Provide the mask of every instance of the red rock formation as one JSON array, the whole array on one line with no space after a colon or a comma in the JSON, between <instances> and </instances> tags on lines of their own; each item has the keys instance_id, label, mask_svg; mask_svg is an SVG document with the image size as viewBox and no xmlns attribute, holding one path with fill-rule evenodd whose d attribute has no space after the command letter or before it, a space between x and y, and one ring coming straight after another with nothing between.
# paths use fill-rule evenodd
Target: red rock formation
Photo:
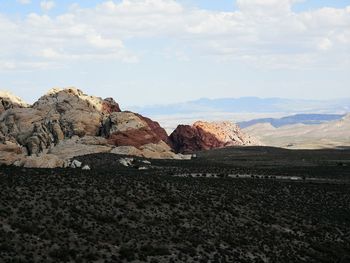
<instances>
[{"instance_id":1,"label":"red rock formation","mask_svg":"<svg viewBox=\"0 0 350 263\"><path fill-rule=\"evenodd\" d=\"M107 138L109 143L118 146L133 146L139 148L144 145L151 143L156 144L162 141L166 143L168 142L168 137L164 129L156 122L139 114L125 111L126 112L117 112L113 113L104 121L103 126L103 135Z\"/></svg>"},{"instance_id":2,"label":"red rock formation","mask_svg":"<svg viewBox=\"0 0 350 263\"><path fill-rule=\"evenodd\" d=\"M102 105L102 112L106 114L109 114L115 112L121 112L121 110L118 103L112 98L107 98L103 100Z\"/></svg>"},{"instance_id":3,"label":"red rock formation","mask_svg":"<svg viewBox=\"0 0 350 263\"><path fill-rule=\"evenodd\" d=\"M153 133L155 133L159 139L165 142L169 145L170 145L170 141L166 132L164 128L162 128L158 122L154 121L149 118L143 116L139 114L135 113L141 120L145 121Z\"/></svg>"},{"instance_id":4,"label":"red rock formation","mask_svg":"<svg viewBox=\"0 0 350 263\"><path fill-rule=\"evenodd\" d=\"M207 150L217 148L239 145L255 145L259 143L249 136L243 133L238 126L230 122L220 122L215 123L201 122L195 122L192 126L186 125L179 125L172 134L171 134L169 138L173 147L176 152L185 153L190 153L203 150Z\"/></svg>"},{"instance_id":5,"label":"red rock formation","mask_svg":"<svg viewBox=\"0 0 350 263\"><path fill-rule=\"evenodd\" d=\"M157 144L161 141L159 137L154 133L150 130L146 128L142 128L140 129L136 129L125 131L115 132L110 135L108 139L108 142L116 146L133 146L137 148L139 148L144 145L151 143Z\"/></svg>"}]
</instances>

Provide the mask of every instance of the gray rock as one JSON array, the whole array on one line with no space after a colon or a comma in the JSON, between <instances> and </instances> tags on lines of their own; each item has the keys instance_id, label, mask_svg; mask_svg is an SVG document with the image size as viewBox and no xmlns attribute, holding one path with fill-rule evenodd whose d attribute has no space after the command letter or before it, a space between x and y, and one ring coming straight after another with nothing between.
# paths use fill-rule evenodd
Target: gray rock
<instances>
[{"instance_id":1,"label":"gray rock","mask_svg":"<svg viewBox=\"0 0 350 263\"><path fill-rule=\"evenodd\" d=\"M119 163L126 167L128 167L132 166L132 164L134 160L133 158L123 158L119 160Z\"/></svg>"},{"instance_id":2,"label":"gray rock","mask_svg":"<svg viewBox=\"0 0 350 263\"><path fill-rule=\"evenodd\" d=\"M77 160L73 160L71 164L71 168L80 168L82 165L82 163Z\"/></svg>"},{"instance_id":3,"label":"gray rock","mask_svg":"<svg viewBox=\"0 0 350 263\"><path fill-rule=\"evenodd\" d=\"M82 170L91 170L91 169L88 165L84 165L82 168Z\"/></svg>"}]
</instances>

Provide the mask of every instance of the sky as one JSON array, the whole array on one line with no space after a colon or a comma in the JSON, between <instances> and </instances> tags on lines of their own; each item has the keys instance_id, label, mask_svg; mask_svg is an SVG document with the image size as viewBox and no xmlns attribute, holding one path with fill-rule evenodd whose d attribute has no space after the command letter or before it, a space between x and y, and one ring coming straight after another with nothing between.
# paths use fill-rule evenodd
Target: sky
<instances>
[{"instance_id":1,"label":"sky","mask_svg":"<svg viewBox=\"0 0 350 263\"><path fill-rule=\"evenodd\" d=\"M235 0L125 0L113 1L91 0L87 1L51 0L0 0L0 89L10 91L31 103L53 87L77 87L89 94L104 97L112 97L122 105L138 105L165 104L202 98L241 97L245 96L324 99L350 97L350 0Z\"/></svg>"}]
</instances>

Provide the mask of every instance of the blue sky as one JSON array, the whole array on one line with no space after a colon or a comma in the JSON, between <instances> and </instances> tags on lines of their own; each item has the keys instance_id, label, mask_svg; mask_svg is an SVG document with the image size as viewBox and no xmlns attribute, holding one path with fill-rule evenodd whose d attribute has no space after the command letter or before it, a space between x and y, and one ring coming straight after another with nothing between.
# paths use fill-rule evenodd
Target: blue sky
<instances>
[{"instance_id":1,"label":"blue sky","mask_svg":"<svg viewBox=\"0 0 350 263\"><path fill-rule=\"evenodd\" d=\"M0 2L0 89L7 89L31 103L51 87L77 86L87 93L104 97L112 96L122 105L163 104L206 97L210 98L251 96L320 99L350 97L348 85L350 80L350 0L339 1L313 0L239 0L235 1L217 0L134 0L104 1L98 0L80 1L6 0Z\"/></svg>"},{"instance_id":2,"label":"blue sky","mask_svg":"<svg viewBox=\"0 0 350 263\"><path fill-rule=\"evenodd\" d=\"M179 2L185 5L209 10L227 11L231 11L238 8L236 6L236 1L228 0L182 0L177 2ZM30 12L41 12L40 4L41 0L32 0L27 4L21 4L21 1L11 0L4 0L0 2L0 9L3 13L22 14L26 14ZM309 0L294 4L294 11L303 11L326 7L343 8L350 5L350 0ZM55 2L57 7L50 12L52 14L58 14L67 11L72 4L78 4L82 7L93 7L104 1L99 0L78 0L74 1L68 0L61 0ZM117 0L116 3L121 2L121 0Z\"/></svg>"}]
</instances>

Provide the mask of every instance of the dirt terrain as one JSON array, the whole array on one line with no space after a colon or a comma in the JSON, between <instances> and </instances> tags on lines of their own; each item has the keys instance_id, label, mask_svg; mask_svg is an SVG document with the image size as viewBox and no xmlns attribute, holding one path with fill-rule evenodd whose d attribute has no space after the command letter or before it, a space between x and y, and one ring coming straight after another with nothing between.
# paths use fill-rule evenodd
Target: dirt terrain
<instances>
[{"instance_id":1,"label":"dirt terrain","mask_svg":"<svg viewBox=\"0 0 350 263\"><path fill-rule=\"evenodd\" d=\"M291 151L283 149L260 147L230 148L198 153L194 159L189 161L163 160L152 160L134 159L130 167L123 166L119 161L123 156L104 154L82 156L77 159L90 166L91 170L71 169L30 169L0 166L0 262L303 262L321 262L344 263L350 262L350 150Z\"/></svg>"}]
</instances>

